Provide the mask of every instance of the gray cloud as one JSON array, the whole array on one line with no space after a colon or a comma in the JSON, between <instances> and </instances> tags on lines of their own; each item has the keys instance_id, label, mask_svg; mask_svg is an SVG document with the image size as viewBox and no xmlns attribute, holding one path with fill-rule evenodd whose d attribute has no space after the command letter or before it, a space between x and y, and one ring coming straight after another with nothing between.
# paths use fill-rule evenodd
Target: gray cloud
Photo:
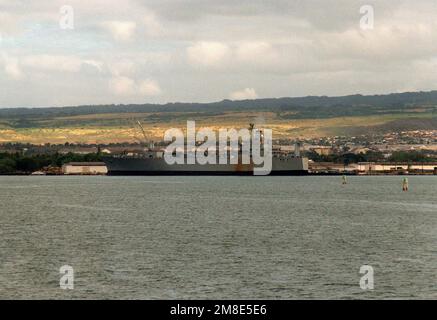
<instances>
[{"instance_id":1,"label":"gray cloud","mask_svg":"<svg viewBox=\"0 0 437 320\"><path fill-rule=\"evenodd\" d=\"M355 0L281 0L267 1L261 0L223 1L201 0L127 0L122 2L113 0L70 0L75 16L75 30L63 30L59 28L59 8L66 3L62 0L50 0L39 3L32 1L0 1L0 85L2 89L0 107L63 105L98 103L129 103L183 101L208 101L243 95L265 97L305 95L396 92L406 90L429 90L436 81L437 54L437 2L429 0ZM375 26L373 30L360 30L360 5L374 5L375 15Z\"/></svg>"}]
</instances>

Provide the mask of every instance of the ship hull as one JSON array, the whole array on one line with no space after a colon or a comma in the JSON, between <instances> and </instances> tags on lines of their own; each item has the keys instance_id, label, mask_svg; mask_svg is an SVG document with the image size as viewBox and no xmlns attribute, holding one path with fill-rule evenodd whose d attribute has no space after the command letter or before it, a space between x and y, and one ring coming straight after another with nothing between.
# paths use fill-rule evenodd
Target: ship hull
<instances>
[{"instance_id":1,"label":"ship hull","mask_svg":"<svg viewBox=\"0 0 437 320\"><path fill-rule=\"evenodd\" d=\"M163 159L155 158L106 157L102 160L106 163L108 170L108 175L119 176L175 176L179 175L184 176L229 176L233 175L242 176L250 176L254 175L254 164L207 164L203 165L197 164L179 164L169 165ZM308 159L299 157L291 158L272 158L272 170L269 175L303 175L308 174Z\"/></svg>"}]
</instances>

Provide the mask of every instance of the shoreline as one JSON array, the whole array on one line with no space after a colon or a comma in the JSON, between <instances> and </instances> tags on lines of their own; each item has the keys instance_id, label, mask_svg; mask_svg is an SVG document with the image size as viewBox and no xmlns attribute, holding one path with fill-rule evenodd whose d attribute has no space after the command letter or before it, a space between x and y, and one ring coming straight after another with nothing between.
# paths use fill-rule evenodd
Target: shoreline
<instances>
[{"instance_id":1,"label":"shoreline","mask_svg":"<svg viewBox=\"0 0 437 320\"><path fill-rule=\"evenodd\" d=\"M320 176L355 176L359 177L370 176L436 176L437 178L437 174L429 173L383 173L367 174L345 173L310 173L290 175L291 174L277 175L258 176L250 175L231 175L209 174L138 174L134 175L130 174L119 174L115 175L107 174L42 174L20 173L0 173L0 177L8 176L13 177L42 177L51 176L64 177L75 176L73 177L82 176L88 177L92 176L97 177L97 176L104 177L106 176L111 177L117 176L118 177L129 177L152 176L160 177L169 176L195 176L202 177L209 176L213 177L217 176L228 177L232 176L259 177L274 177L281 176L286 177L286 176L290 177L303 176L301 177Z\"/></svg>"}]
</instances>

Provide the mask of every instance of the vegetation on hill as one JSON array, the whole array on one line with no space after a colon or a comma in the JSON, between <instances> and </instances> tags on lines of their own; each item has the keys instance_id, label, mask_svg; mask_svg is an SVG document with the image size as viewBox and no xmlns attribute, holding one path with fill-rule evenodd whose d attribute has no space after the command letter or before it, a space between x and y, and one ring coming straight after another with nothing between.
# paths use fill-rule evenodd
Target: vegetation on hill
<instances>
[{"instance_id":1,"label":"vegetation on hill","mask_svg":"<svg viewBox=\"0 0 437 320\"><path fill-rule=\"evenodd\" d=\"M162 104L112 105L90 105L56 108L12 108L0 109L0 118L13 118L20 119L23 126L27 119L40 118L68 117L72 116L98 114L127 113L168 113L187 112L203 114L204 113L213 115L229 112L268 111L280 113L287 113L286 117L291 119L336 117L403 112L407 110L411 110L418 107L427 108L436 112L437 100L437 90L428 92L412 92L383 95L352 95L339 97L313 96L290 98L260 99L236 101L227 100L211 103L172 103Z\"/></svg>"},{"instance_id":2,"label":"vegetation on hill","mask_svg":"<svg viewBox=\"0 0 437 320\"><path fill-rule=\"evenodd\" d=\"M369 96L357 95L338 97L316 97L261 99L238 101L225 100L213 103L172 103L161 105L152 104L134 105L107 105L52 108L18 108L0 109L0 143L11 142L31 143L35 144L72 142L77 143L95 143L132 142L143 138L136 124L137 120L143 123L148 138L155 140L162 140L165 130L175 127L184 129L187 120L195 120L199 126L238 128L246 127L251 122L262 124L272 129L275 138L308 138L340 135L349 136L366 134L374 132L378 133L433 129L437 128L437 91Z\"/></svg>"}]
</instances>

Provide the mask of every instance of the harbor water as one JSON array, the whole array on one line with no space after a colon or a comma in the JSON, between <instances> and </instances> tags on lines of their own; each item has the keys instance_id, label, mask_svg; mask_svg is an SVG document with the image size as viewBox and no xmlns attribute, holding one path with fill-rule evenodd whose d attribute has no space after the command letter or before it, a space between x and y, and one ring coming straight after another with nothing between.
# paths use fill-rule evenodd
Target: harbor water
<instances>
[{"instance_id":1,"label":"harbor water","mask_svg":"<svg viewBox=\"0 0 437 320\"><path fill-rule=\"evenodd\" d=\"M437 298L437 177L409 176L409 192L402 192L402 176L349 177L344 185L340 177L119 177L4 177L0 178L0 299L299 299L358 299ZM74 269L74 290L60 289L60 268L66 264ZM360 268L364 265L372 266L374 273L374 290L360 289Z\"/></svg>"}]
</instances>

